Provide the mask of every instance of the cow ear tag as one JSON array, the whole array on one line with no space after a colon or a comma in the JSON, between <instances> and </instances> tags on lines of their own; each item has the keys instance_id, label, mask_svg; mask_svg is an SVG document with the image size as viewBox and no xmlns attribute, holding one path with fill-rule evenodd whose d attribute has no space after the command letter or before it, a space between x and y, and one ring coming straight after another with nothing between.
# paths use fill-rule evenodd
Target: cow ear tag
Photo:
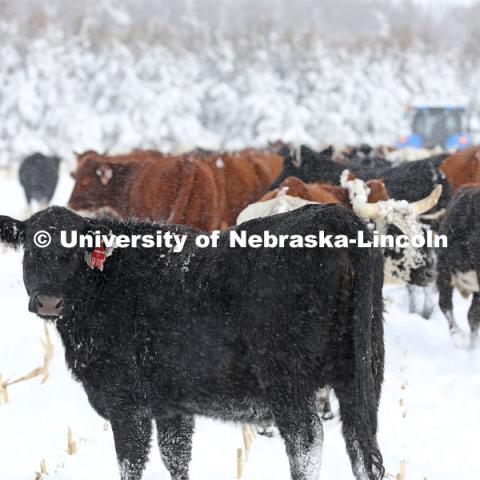
<instances>
[{"instance_id":1,"label":"cow ear tag","mask_svg":"<svg viewBox=\"0 0 480 480\"><path fill-rule=\"evenodd\" d=\"M104 265L106 258L112 254L114 248L106 248L102 241L99 247L95 247L91 253L86 252L85 256L88 266L93 270L97 269L103 272Z\"/></svg>"},{"instance_id":2,"label":"cow ear tag","mask_svg":"<svg viewBox=\"0 0 480 480\"><path fill-rule=\"evenodd\" d=\"M100 246L94 248L90 255L89 263L89 267L94 270L94 269L98 269L103 271L104 265L106 258L106 250L103 241Z\"/></svg>"}]
</instances>

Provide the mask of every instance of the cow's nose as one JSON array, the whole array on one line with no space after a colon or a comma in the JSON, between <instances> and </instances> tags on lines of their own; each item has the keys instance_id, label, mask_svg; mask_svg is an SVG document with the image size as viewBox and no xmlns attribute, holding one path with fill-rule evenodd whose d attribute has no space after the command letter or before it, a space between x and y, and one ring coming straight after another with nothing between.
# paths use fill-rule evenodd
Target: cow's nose
<instances>
[{"instance_id":1,"label":"cow's nose","mask_svg":"<svg viewBox=\"0 0 480 480\"><path fill-rule=\"evenodd\" d=\"M55 317L59 316L62 312L64 304L64 300L60 297L45 295L36 295L33 304L34 308L34 312L40 315L44 316Z\"/></svg>"},{"instance_id":2,"label":"cow's nose","mask_svg":"<svg viewBox=\"0 0 480 480\"><path fill-rule=\"evenodd\" d=\"M424 272L425 279L430 282L433 282L437 277L437 271L431 267Z\"/></svg>"}]
</instances>

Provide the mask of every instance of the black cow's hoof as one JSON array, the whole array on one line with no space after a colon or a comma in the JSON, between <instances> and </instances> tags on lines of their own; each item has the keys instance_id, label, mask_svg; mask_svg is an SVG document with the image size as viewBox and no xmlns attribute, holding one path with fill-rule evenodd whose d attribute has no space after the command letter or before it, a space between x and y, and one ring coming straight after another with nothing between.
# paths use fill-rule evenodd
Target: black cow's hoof
<instances>
[{"instance_id":1,"label":"black cow's hoof","mask_svg":"<svg viewBox=\"0 0 480 480\"><path fill-rule=\"evenodd\" d=\"M256 427L256 432L260 435L269 438L273 438L275 434L274 427L270 426L268 427Z\"/></svg>"}]
</instances>

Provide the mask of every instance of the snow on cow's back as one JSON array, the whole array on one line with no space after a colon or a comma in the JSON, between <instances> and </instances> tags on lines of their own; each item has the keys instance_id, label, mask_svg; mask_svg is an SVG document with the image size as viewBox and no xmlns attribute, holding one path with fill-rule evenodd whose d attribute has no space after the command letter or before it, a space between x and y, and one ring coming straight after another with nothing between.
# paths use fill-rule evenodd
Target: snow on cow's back
<instances>
[{"instance_id":1,"label":"snow on cow's back","mask_svg":"<svg viewBox=\"0 0 480 480\"><path fill-rule=\"evenodd\" d=\"M295 210L300 208L308 204L319 204L319 202L310 201L301 198L288 195L281 195L272 199L251 204L242 211L237 218L236 224L238 225L250 220L257 218L265 217Z\"/></svg>"}]
</instances>

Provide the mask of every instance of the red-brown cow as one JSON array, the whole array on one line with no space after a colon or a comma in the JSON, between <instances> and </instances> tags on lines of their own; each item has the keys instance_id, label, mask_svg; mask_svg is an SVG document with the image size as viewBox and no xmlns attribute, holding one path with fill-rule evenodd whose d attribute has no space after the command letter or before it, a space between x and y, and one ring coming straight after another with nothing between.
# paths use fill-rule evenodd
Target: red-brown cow
<instances>
[{"instance_id":1,"label":"red-brown cow","mask_svg":"<svg viewBox=\"0 0 480 480\"><path fill-rule=\"evenodd\" d=\"M283 161L281 156L248 149L236 153L200 154L193 152L181 155L163 155L150 151L136 151L129 155L117 156L106 156L89 152L80 157L76 174L76 183L69 202L69 208L91 214L105 213L123 218L134 217L144 219L162 220L168 223L186 225L205 230L212 230L233 225L238 214L244 207L256 200L266 192L271 182L281 171Z\"/></svg>"},{"instance_id":2,"label":"red-brown cow","mask_svg":"<svg viewBox=\"0 0 480 480\"><path fill-rule=\"evenodd\" d=\"M457 192L459 188L465 185L473 183L480 183L480 146L474 146L461 151L460 151L446 158L440 165L440 170L445 174L450 185L452 187L453 193Z\"/></svg>"},{"instance_id":3,"label":"red-brown cow","mask_svg":"<svg viewBox=\"0 0 480 480\"><path fill-rule=\"evenodd\" d=\"M263 196L259 201L264 201L274 198L283 192L287 193L289 196L298 197L310 201L327 204L328 203L341 203L347 206L351 207L348 190L342 187L323 183L306 183L296 177L287 177L281 184L279 188L274 189ZM389 199L388 193L385 186L381 180L371 180L366 182L367 187L371 190L368 196L368 203L374 203L380 201ZM355 179L351 174L349 179Z\"/></svg>"}]
</instances>

